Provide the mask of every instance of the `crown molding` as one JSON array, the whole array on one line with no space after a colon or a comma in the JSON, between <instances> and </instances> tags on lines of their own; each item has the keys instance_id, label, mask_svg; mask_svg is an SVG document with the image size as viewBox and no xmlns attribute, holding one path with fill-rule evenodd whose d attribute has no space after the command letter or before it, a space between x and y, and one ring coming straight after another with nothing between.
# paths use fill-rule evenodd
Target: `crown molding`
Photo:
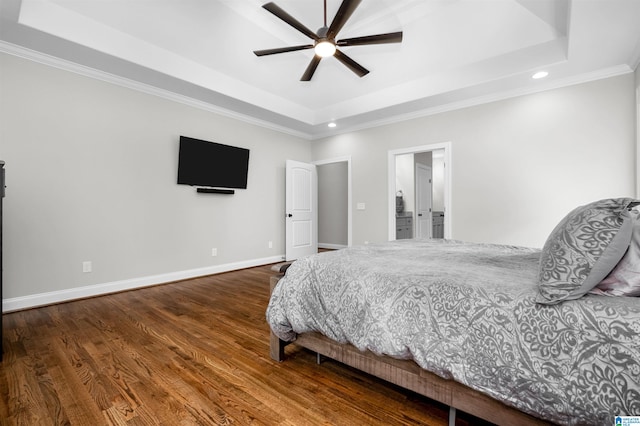
<instances>
[{"instance_id":1,"label":"crown molding","mask_svg":"<svg viewBox=\"0 0 640 426\"><path fill-rule=\"evenodd\" d=\"M312 139L316 140L357 131L366 130L371 128L395 124L402 122L443 113L514 98L590 82L635 72L629 65L620 65L566 78L551 81L545 84L511 90L468 99L419 110L404 114L400 114L361 124L347 125L339 130L330 132L326 131L314 135Z\"/></svg>"},{"instance_id":2,"label":"crown molding","mask_svg":"<svg viewBox=\"0 0 640 426\"><path fill-rule=\"evenodd\" d=\"M273 123L233 111L202 101L153 86L109 73L59 58L4 41L0 41L0 52L8 54L59 69L119 86L182 104L240 121L308 140L311 139L311 134L294 130L284 126L280 126Z\"/></svg>"},{"instance_id":3,"label":"crown molding","mask_svg":"<svg viewBox=\"0 0 640 426\"><path fill-rule=\"evenodd\" d=\"M342 123L339 129L303 132L233 111L196 99L122 77L26 48L10 43L0 41L0 52L8 54L56 68L116 85L213 113L264 128L307 140L317 140L352 132L364 130L389 125L424 117L522 96L617 76L634 72L640 62L640 43L632 59L635 65L621 65L566 78L554 80L532 87L527 87L486 95L410 112L391 116L376 120L364 121L360 123L348 124L349 118L338 120Z\"/></svg>"}]
</instances>

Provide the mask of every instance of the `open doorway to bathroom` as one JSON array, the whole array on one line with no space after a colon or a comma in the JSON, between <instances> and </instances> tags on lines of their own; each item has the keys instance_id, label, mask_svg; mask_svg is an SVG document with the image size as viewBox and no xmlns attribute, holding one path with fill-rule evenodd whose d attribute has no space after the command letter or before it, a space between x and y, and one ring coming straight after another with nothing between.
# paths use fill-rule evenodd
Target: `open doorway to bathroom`
<instances>
[{"instance_id":1,"label":"open doorway to bathroom","mask_svg":"<svg viewBox=\"0 0 640 426\"><path fill-rule=\"evenodd\" d=\"M389 151L389 240L413 238L450 238L451 231L450 210L450 157L451 153L450 143L439 144Z\"/></svg>"}]
</instances>

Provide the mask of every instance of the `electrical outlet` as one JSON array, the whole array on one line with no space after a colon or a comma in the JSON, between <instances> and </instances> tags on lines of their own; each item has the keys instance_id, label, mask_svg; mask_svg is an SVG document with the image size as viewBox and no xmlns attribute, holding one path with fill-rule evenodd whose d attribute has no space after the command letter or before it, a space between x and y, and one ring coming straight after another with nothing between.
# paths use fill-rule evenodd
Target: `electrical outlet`
<instances>
[{"instance_id":1,"label":"electrical outlet","mask_svg":"<svg viewBox=\"0 0 640 426\"><path fill-rule=\"evenodd\" d=\"M84 261L82 264L82 269L83 273L88 273L92 272L92 262L90 261Z\"/></svg>"},{"instance_id":2,"label":"electrical outlet","mask_svg":"<svg viewBox=\"0 0 640 426\"><path fill-rule=\"evenodd\" d=\"M274 242L270 241L268 243L268 248L271 249L273 248L273 243Z\"/></svg>"},{"instance_id":3,"label":"electrical outlet","mask_svg":"<svg viewBox=\"0 0 640 426\"><path fill-rule=\"evenodd\" d=\"M357 210L365 210L366 206L365 203L359 202L361 203L357 203L357 207L356 205Z\"/></svg>"},{"instance_id":4,"label":"electrical outlet","mask_svg":"<svg viewBox=\"0 0 640 426\"><path fill-rule=\"evenodd\" d=\"M211 256L213 257L217 256L218 252L217 254L217 248L212 248L211 251Z\"/></svg>"}]
</instances>

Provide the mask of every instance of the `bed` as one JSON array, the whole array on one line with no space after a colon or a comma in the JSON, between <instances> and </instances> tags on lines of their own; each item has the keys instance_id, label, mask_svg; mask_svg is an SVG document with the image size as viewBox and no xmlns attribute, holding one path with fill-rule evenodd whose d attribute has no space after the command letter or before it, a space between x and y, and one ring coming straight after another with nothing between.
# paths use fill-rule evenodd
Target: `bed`
<instances>
[{"instance_id":1,"label":"bed","mask_svg":"<svg viewBox=\"0 0 640 426\"><path fill-rule=\"evenodd\" d=\"M271 358L283 360L285 345L292 342L452 406L452 416L456 408L498 424L612 424L615 415L640 415L640 298L632 297L638 289L633 280L639 277L636 258L640 249L640 227L633 199L605 199L574 209L555 228L542 249L446 240L406 240L353 247L299 259L288 268L284 277L276 278L266 315L272 331ZM617 286L612 283L612 275L631 277Z\"/></svg>"}]
</instances>

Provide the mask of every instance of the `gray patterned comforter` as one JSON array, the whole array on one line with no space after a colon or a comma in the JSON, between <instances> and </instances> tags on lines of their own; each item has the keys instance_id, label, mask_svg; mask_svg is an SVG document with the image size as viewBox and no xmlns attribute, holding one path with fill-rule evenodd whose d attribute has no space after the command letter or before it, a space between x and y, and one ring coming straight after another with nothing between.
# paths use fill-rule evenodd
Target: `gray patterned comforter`
<instances>
[{"instance_id":1,"label":"gray patterned comforter","mask_svg":"<svg viewBox=\"0 0 640 426\"><path fill-rule=\"evenodd\" d=\"M539 249L437 240L405 240L381 244L361 246L307 257L293 263L274 291L267 310L267 319L274 333L286 341L293 341L298 333L317 331L339 342L348 342L360 349L404 359L412 359L422 367L443 377L453 379L527 413L561 424L612 424L615 415L640 415L640 298L612 297L593 295L551 306L535 304Z\"/></svg>"}]
</instances>

